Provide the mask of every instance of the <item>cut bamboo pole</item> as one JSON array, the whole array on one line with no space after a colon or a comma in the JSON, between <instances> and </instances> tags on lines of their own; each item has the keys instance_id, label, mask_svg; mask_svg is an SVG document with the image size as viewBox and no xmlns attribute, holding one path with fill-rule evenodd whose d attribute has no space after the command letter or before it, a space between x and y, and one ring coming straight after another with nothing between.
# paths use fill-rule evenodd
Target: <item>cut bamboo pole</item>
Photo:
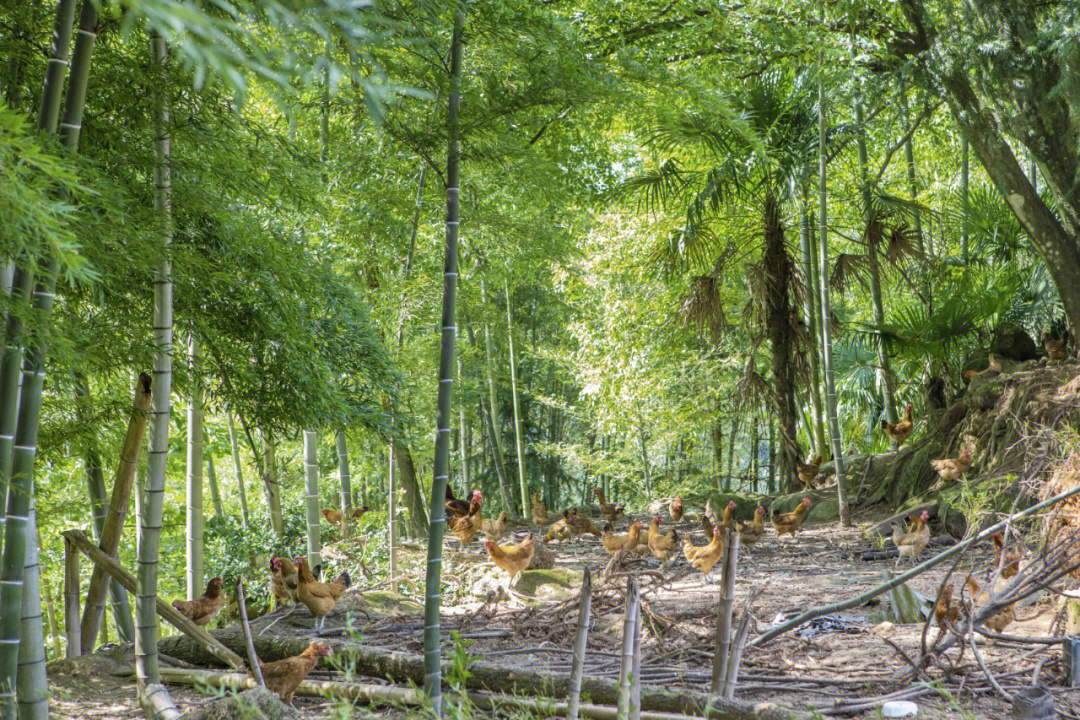
<instances>
[{"instance_id":1,"label":"cut bamboo pole","mask_svg":"<svg viewBox=\"0 0 1080 720\"><path fill-rule=\"evenodd\" d=\"M618 708L618 717L622 720L627 720L630 712L631 694L631 676L633 668L633 638L640 599L638 586L632 578L628 578L626 591L621 658L619 677Z\"/></svg>"},{"instance_id":2,"label":"cut bamboo pole","mask_svg":"<svg viewBox=\"0 0 1080 720\"><path fill-rule=\"evenodd\" d=\"M246 667L242 658L159 597L156 597L156 612L161 617L232 668L243 671ZM132 593L136 591L136 579L121 567L117 560L108 556L102 551L91 543L82 530L68 530L63 533L64 538L73 544L108 575L118 580L125 589Z\"/></svg>"},{"instance_id":3,"label":"cut bamboo pole","mask_svg":"<svg viewBox=\"0 0 1080 720\"><path fill-rule=\"evenodd\" d=\"M175 705L165 687L158 683L150 683L145 686L140 693L139 700L145 714L151 720L178 720L182 715Z\"/></svg>"},{"instance_id":4,"label":"cut bamboo pole","mask_svg":"<svg viewBox=\"0 0 1080 720\"><path fill-rule=\"evenodd\" d=\"M711 691L715 696L722 693L728 665L731 642L731 630L739 539L739 534L729 529L725 531L725 547L723 561L722 577L717 614L717 628L714 648L715 652L714 659Z\"/></svg>"},{"instance_id":5,"label":"cut bamboo pole","mask_svg":"<svg viewBox=\"0 0 1080 720\"><path fill-rule=\"evenodd\" d=\"M265 683L261 671L261 666L256 653L248 621L245 596L242 577L237 582L236 595L241 623L250 669L258 686L265 687Z\"/></svg>"},{"instance_id":6,"label":"cut bamboo pole","mask_svg":"<svg viewBox=\"0 0 1080 720\"><path fill-rule=\"evenodd\" d=\"M70 539L65 538L65 579L64 594L65 616L66 658L73 658L81 655L81 637L79 620L80 582L80 573L79 568L80 562L78 549Z\"/></svg>"},{"instance_id":7,"label":"cut bamboo pole","mask_svg":"<svg viewBox=\"0 0 1080 720\"><path fill-rule=\"evenodd\" d=\"M749 601L747 601L740 619L725 671L723 690L723 698L733 699L737 682L738 672L749 626L750 613L749 608Z\"/></svg>"},{"instance_id":8,"label":"cut bamboo pole","mask_svg":"<svg viewBox=\"0 0 1080 720\"><path fill-rule=\"evenodd\" d=\"M301 696L324 697L366 702L375 705L424 706L428 701L422 690L388 685L305 680L297 687L296 694ZM162 667L161 672L163 680L175 684L221 688L236 690L251 689L257 685L249 675L233 672L195 671ZM550 715L562 716L568 713L567 703L533 699L522 696L469 692L465 696L474 706L484 711L514 708ZM578 709L580 716L594 720L618 720L618 710L610 706L581 704ZM687 720L698 716L643 711L639 720ZM456 701L464 699L460 694L448 693L447 698Z\"/></svg>"},{"instance_id":9,"label":"cut bamboo pole","mask_svg":"<svg viewBox=\"0 0 1080 720\"><path fill-rule=\"evenodd\" d=\"M570 720L577 720L579 713L581 687L586 651L591 609L591 572L588 566L584 567L578 619L573 652L573 662L571 672L570 690L567 705L567 715Z\"/></svg>"},{"instance_id":10,"label":"cut bamboo pole","mask_svg":"<svg viewBox=\"0 0 1080 720\"><path fill-rule=\"evenodd\" d=\"M641 720L641 636L642 614L639 606L635 614L635 623L632 646L633 650L633 663L632 668L630 702L629 720Z\"/></svg>"},{"instance_id":11,"label":"cut bamboo pole","mask_svg":"<svg viewBox=\"0 0 1080 720\"><path fill-rule=\"evenodd\" d=\"M136 470L145 432L151 401L151 377L141 373L138 380L130 418L112 491L109 507L101 534L99 547L108 557L116 557L129 504L132 482ZM109 584L105 572L95 564L91 577L81 627L81 647L92 648L97 635ZM74 625L68 625L66 631L69 635L76 630Z\"/></svg>"}]
</instances>

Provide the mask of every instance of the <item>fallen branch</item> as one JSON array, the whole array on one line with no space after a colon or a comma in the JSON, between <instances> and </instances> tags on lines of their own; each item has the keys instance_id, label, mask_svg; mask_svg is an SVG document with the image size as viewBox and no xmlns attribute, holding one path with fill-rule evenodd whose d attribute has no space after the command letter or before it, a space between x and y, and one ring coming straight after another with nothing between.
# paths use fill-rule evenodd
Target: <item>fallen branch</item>
<instances>
[{"instance_id":1,"label":"fallen branch","mask_svg":"<svg viewBox=\"0 0 1080 720\"><path fill-rule=\"evenodd\" d=\"M242 630L250 669L258 686L265 687L265 683L262 675L261 666L255 651L253 639L249 627L246 605L246 600L243 585L243 577L237 580L236 596Z\"/></svg>"},{"instance_id":2,"label":"fallen branch","mask_svg":"<svg viewBox=\"0 0 1080 720\"><path fill-rule=\"evenodd\" d=\"M771 629L749 642L749 646L759 646L815 618L859 606L876 597L940 564L976 543L984 540L1002 529L1011 522L1027 517L1070 497L1080 494L1080 484L1069 490L1008 517L1004 520L978 533L889 581L847 600L825 606L811 608L785 623Z\"/></svg>"}]
</instances>

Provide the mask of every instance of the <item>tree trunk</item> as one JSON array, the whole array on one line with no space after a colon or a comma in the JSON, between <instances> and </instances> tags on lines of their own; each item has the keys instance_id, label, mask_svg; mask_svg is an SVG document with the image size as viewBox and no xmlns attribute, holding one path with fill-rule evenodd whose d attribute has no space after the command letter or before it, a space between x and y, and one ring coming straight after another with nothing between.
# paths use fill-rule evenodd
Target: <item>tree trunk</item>
<instances>
[{"instance_id":1,"label":"tree trunk","mask_svg":"<svg viewBox=\"0 0 1080 720\"><path fill-rule=\"evenodd\" d=\"M759 471L759 451L760 447L759 428L759 420L756 410L753 415L751 436L752 454L752 492L758 493Z\"/></svg>"},{"instance_id":2,"label":"tree trunk","mask_svg":"<svg viewBox=\"0 0 1080 720\"><path fill-rule=\"evenodd\" d=\"M735 446L738 429L738 415L733 415L728 441L728 448L727 467L726 474L723 481L723 492L731 492L731 482L734 471L734 466Z\"/></svg>"},{"instance_id":3,"label":"tree trunk","mask_svg":"<svg viewBox=\"0 0 1080 720\"><path fill-rule=\"evenodd\" d=\"M204 453L206 461L206 474L207 484L210 490L212 503L214 510L215 516L220 518L224 517L224 512L212 452L208 451L208 437L204 431Z\"/></svg>"},{"instance_id":4,"label":"tree trunk","mask_svg":"<svg viewBox=\"0 0 1080 720\"><path fill-rule=\"evenodd\" d=\"M841 522L845 526L851 526L851 513L847 503L844 482L844 463L836 405L835 379L833 365L830 316L831 312L828 278L828 249L827 230L828 226L825 94L823 82L819 82L819 208L820 212L819 269L820 274L822 351L826 388L826 409L837 483L838 502Z\"/></svg>"},{"instance_id":5,"label":"tree trunk","mask_svg":"<svg viewBox=\"0 0 1080 720\"><path fill-rule=\"evenodd\" d=\"M173 339L173 291L169 250L173 238L171 196L171 139L168 133L170 110L165 92L166 86L168 48L164 39L154 34L152 41L152 55L159 71L157 121L154 159L155 211L161 227L163 255L155 281L154 316L154 353L150 445L142 522L138 536L138 567L136 597L136 632L135 657L137 678L141 689L159 682L157 647L158 630L156 608L162 518L169 444Z\"/></svg>"},{"instance_id":6,"label":"tree trunk","mask_svg":"<svg viewBox=\"0 0 1080 720\"><path fill-rule=\"evenodd\" d=\"M342 535L346 540L350 535L350 530L353 523L352 518L352 500L351 477L347 441L344 430L338 430L335 437L336 449L338 460L338 467L341 510L342 514Z\"/></svg>"},{"instance_id":7,"label":"tree trunk","mask_svg":"<svg viewBox=\"0 0 1080 720\"><path fill-rule=\"evenodd\" d=\"M969 241L968 226L970 221L969 214L969 141L965 135L961 141L961 175L960 184L962 215L961 240L961 266L967 266L969 262Z\"/></svg>"},{"instance_id":8,"label":"tree trunk","mask_svg":"<svg viewBox=\"0 0 1080 720\"><path fill-rule=\"evenodd\" d=\"M521 421L519 405L514 340L513 336L512 305L508 282L504 280L504 290L507 306L507 325L510 368L515 441L518 475L521 496L522 518L527 517L529 492L525 474L523 450L521 432ZM514 514L511 508L507 508L508 515L513 518Z\"/></svg>"},{"instance_id":9,"label":"tree trunk","mask_svg":"<svg viewBox=\"0 0 1080 720\"><path fill-rule=\"evenodd\" d=\"M421 490L417 480L414 462L409 448L399 439L394 440L394 456L396 460L398 490L403 493L405 503L409 518L406 528L407 535L414 538L425 537L428 524L428 518L421 500ZM438 505L442 506L443 500L440 500Z\"/></svg>"},{"instance_id":10,"label":"tree trunk","mask_svg":"<svg viewBox=\"0 0 1080 720\"><path fill-rule=\"evenodd\" d=\"M249 526L249 513L242 467L235 429L235 425L232 413L228 412L228 419L229 437L241 506L242 520L242 525L246 530Z\"/></svg>"},{"instance_id":11,"label":"tree trunk","mask_svg":"<svg viewBox=\"0 0 1080 720\"><path fill-rule=\"evenodd\" d=\"M907 171L907 177L912 202L918 202L918 187L916 167L913 151L913 142L912 137L908 137L904 144L904 149ZM917 248L920 254L924 254L926 251L920 213L917 209L913 214L914 230L917 241ZM901 88L901 100L902 112L906 126L905 131L909 127L907 95L906 88Z\"/></svg>"},{"instance_id":12,"label":"tree trunk","mask_svg":"<svg viewBox=\"0 0 1080 720\"><path fill-rule=\"evenodd\" d=\"M799 456L797 440L793 357L794 353L794 337L791 319L789 283L794 271L785 243L780 202L775 196L770 195L765 198L763 210L765 245L762 259L765 281L766 322L771 351L771 371L774 387L774 406L779 429L780 449L778 466L780 477L789 485L795 481L795 469Z\"/></svg>"},{"instance_id":13,"label":"tree trunk","mask_svg":"<svg viewBox=\"0 0 1080 720\"><path fill-rule=\"evenodd\" d=\"M313 568L322 564L321 553L319 488L318 467L318 439L317 432L313 430L303 430L303 443L305 478L305 504L307 531L307 557L309 566Z\"/></svg>"},{"instance_id":14,"label":"tree trunk","mask_svg":"<svg viewBox=\"0 0 1080 720\"><path fill-rule=\"evenodd\" d=\"M441 565L445 524L444 498L450 463L450 431L452 411L452 385L454 372L456 327L456 288L458 273L459 180L460 142L458 112L461 96L462 37L464 23L464 6L459 5L455 11L450 56L450 79L451 87L448 108L447 204L443 301L434 467L431 495L431 517L428 535L428 558L425 582L424 636L424 689L431 701L434 716L442 716L440 621Z\"/></svg>"},{"instance_id":15,"label":"tree trunk","mask_svg":"<svg viewBox=\"0 0 1080 720\"><path fill-rule=\"evenodd\" d=\"M770 416L768 431L768 447L769 467L767 491L770 494L774 493L776 488L775 455L775 445L774 422Z\"/></svg>"},{"instance_id":16,"label":"tree trunk","mask_svg":"<svg viewBox=\"0 0 1080 720\"><path fill-rule=\"evenodd\" d=\"M187 599L192 600L202 595L205 589L204 564L204 554L203 469L203 421L201 375L202 371L202 350L197 336L192 332L189 338L189 369L191 377L191 393L187 411L186 498L186 577Z\"/></svg>"},{"instance_id":17,"label":"tree trunk","mask_svg":"<svg viewBox=\"0 0 1080 720\"><path fill-rule=\"evenodd\" d=\"M276 461L276 447L270 433L260 430L259 434L263 447L263 456L261 470L263 478L264 492L272 531L275 536L280 538L284 532L284 526Z\"/></svg>"}]
</instances>

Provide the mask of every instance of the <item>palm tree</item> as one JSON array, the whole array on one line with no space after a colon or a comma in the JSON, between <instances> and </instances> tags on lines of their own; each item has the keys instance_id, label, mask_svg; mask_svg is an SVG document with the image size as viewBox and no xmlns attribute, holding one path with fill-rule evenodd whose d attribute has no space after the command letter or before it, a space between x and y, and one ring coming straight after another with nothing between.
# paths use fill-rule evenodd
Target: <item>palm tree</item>
<instances>
[{"instance_id":1,"label":"palm tree","mask_svg":"<svg viewBox=\"0 0 1080 720\"><path fill-rule=\"evenodd\" d=\"M642 193L647 204L685 207L686 218L682 229L657 249L656 258L669 272L686 266L697 272L680 310L687 320L718 333L725 327L721 289L725 272L737 262L758 254L747 266L752 353L767 339L771 353L772 408L776 415L780 440L779 471L789 488L793 486L795 464L801 453L797 441L795 387L799 376L796 350L809 339L797 311L801 291L800 274L787 246L784 209L791 196L792 179L798 179L812 157L813 117L807 95L800 84L776 73L751 80L722 112L707 116L687 111L656 130L655 138L659 147L674 154L654 171L641 174L626 184L626 191ZM709 164L685 168L680 157L705 158ZM749 205L754 218L748 226L739 215Z\"/></svg>"}]
</instances>

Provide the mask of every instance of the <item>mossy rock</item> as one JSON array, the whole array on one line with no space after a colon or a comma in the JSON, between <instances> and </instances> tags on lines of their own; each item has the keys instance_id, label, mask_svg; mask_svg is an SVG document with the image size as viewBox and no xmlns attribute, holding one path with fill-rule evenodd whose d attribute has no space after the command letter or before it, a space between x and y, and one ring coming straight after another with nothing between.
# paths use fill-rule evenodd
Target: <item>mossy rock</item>
<instances>
[{"instance_id":1,"label":"mossy rock","mask_svg":"<svg viewBox=\"0 0 1080 720\"><path fill-rule=\"evenodd\" d=\"M529 598L548 600L563 600L574 596L578 591L581 585L583 577L581 571L560 567L547 569L528 570L522 573L516 581L514 587L517 592Z\"/></svg>"},{"instance_id":2,"label":"mossy rock","mask_svg":"<svg viewBox=\"0 0 1080 720\"><path fill-rule=\"evenodd\" d=\"M360 603L369 614L381 616L418 613L423 611L423 605L398 593L387 591L374 591L364 593L359 596Z\"/></svg>"},{"instance_id":3,"label":"mossy rock","mask_svg":"<svg viewBox=\"0 0 1080 720\"><path fill-rule=\"evenodd\" d=\"M1033 339L1019 324L1012 322L1001 322L994 329L989 351L999 358L1007 358L1021 362L1033 359L1038 357L1037 347Z\"/></svg>"},{"instance_id":4,"label":"mossy rock","mask_svg":"<svg viewBox=\"0 0 1080 720\"><path fill-rule=\"evenodd\" d=\"M737 519L751 520L754 512L759 505L767 505L769 499L762 495L742 495L734 493L712 493L707 503L707 507L717 519L721 518L725 509L730 501L736 502L735 515Z\"/></svg>"},{"instance_id":5,"label":"mossy rock","mask_svg":"<svg viewBox=\"0 0 1080 720\"><path fill-rule=\"evenodd\" d=\"M834 492L818 491L807 491L781 496L775 499L768 507L767 515L771 517L774 512L783 513L793 511L805 496L811 500L811 504L804 517L804 522L810 523L834 522L839 520L839 501Z\"/></svg>"}]
</instances>

